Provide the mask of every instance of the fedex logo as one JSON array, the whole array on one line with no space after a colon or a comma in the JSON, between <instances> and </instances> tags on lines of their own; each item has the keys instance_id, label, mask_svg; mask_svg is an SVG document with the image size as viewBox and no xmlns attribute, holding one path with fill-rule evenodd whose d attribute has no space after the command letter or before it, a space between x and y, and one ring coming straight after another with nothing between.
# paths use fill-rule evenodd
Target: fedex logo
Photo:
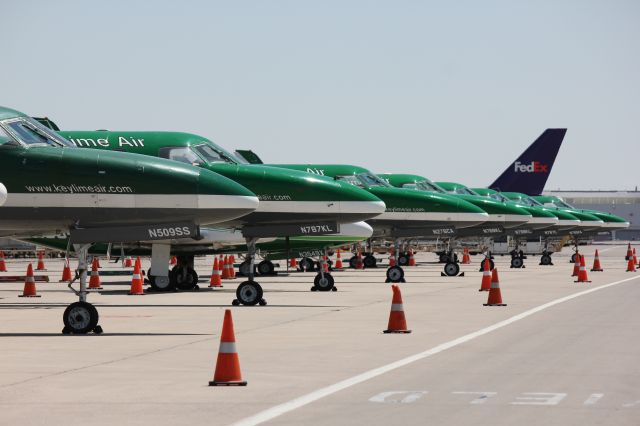
<instances>
[{"instance_id":1,"label":"fedex logo","mask_svg":"<svg viewBox=\"0 0 640 426\"><path fill-rule=\"evenodd\" d=\"M515 172L530 173L549 173L548 166L537 161L533 161L529 164L524 164L516 160L515 165Z\"/></svg>"}]
</instances>

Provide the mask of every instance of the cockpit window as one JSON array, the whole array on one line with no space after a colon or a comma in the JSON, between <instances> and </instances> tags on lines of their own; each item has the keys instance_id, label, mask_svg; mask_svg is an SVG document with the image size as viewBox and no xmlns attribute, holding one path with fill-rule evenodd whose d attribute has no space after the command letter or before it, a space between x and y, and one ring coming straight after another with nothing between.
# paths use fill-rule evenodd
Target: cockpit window
<instances>
[{"instance_id":1,"label":"cockpit window","mask_svg":"<svg viewBox=\"0 0 640 426\"><path fill-rule=\"evenodd\" d=\"M1 127L0 128L0 145L9 144L13 144L11 143L17 144L13 138Z\"/></svg>"},{"instance_id":2,"label":"cockpit window","mask_svg":"<svg viewBox=\"0 0 640 426\"><path fill-rule=\"evenodd\" d=\"M207 163L218 163L223 162L232 163L236 163L235 157L232 157L227 153L221 149L219 150L215 149L212 145L206 144L199 145L191 146Z\"/></svg>"},{"instance_id":3,"label":"cockpit window","mask_svg":"<svg viewBox=\"0 0 640 426\"><path fill-rule=\"evenodd\" d=\"M450 193L464 195L473 195L477 196L478 194L475 193L469 189L465 187L456 187L455 189L447 191Z\"/></svg>"},{"instance_id":4,"label":"cockpit window","mask_svg":"<svg viewBox=\"0 0 640 426\"><path fill-rule=\"evenodd\" d=\"M494 193L489 195L490 198L501 202L509 202L510 200L506 197L501 194L497 193Z\"/></svg>"},{"instance_id":5,"label":"cockpit window","mask_svg":"<svg viewBox=\"0 0 640 426\"><path fill-rule=\"evenodd\" d=\"M420 189L422 190L417 183L404 183L403 185L402 183L402 188L415 189Z\"/></svg>"},{"instance_id":6,"label":"cockpit window","mask_svg":"<svg viewBox=\"0 0 640 426\"><path fill-rule=\"evenodd\" d=\"M338 175L337 177L336 175L336 180L340 180L361 188L364 188L365 186L358 178L356 175Z\"/></svg>"},{"instance_id":7,"label":"cockpit window","mask_svg":"<svg viewBox=\"0 0 640 426\"><path fill-rule=\"evenodd\" d=\"M447 192L446 191L431 182L427 181L421 181L416 184L418 188L424 191L443 193Z\"/></svg>"},{"instance_id":8,"label":"cockpit window","mask_svg":"<svg viewBox=\"0 0 640 426\"><path fill-rule=\"evenodd\" d=\"M37 122L27 117L19 117L19 118L7 120L1 123L5 130L12 135L15 139L24 144L31 146L44 146L71 147L75 146L71 142Z\"/></svg>"},{"instance_id":9,"label":"cockpit window","mask_svg":"<svg viewBox=\"0 0 640 426\"><path fill-rule=\"evenodd\" d=\"M561 200L557 199L555 201L554 199L554 204L559 207L570 209L574 209L575 208L571 205Z\"/></svg>"},{"instance_id":10,"label":"cockpit window","mask_svg":"<svg viewBox=\"0 0 640 426\"><path fill-rule=\"evenodd\" d=\"M167 158L172 160L181 162L193 165L194 164L202 164L202 160L192 151L190 147L177 147L169 150Z\"/></svg>"},{"instance_id":11,"label":"cockpit window","mask_svg":"<svg viewBox=\"0 0 640 426\"><path fill-rule=\"evenodd\" d=\"M357 176L366 186L373 187L379 186L386 187L390 187L391 185L387 183L387 182L376 176L368 173L362 173L357 175Z\"/></svg>"}]
</instances>

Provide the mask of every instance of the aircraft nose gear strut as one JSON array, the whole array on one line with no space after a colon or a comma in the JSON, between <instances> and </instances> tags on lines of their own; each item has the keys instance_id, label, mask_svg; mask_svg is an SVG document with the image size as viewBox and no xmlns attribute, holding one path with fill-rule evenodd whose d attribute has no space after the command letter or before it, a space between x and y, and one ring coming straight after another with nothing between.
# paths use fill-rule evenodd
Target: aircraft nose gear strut
<instances>
[{"instance_id":1,"label":"aircraft nose gear strut","mask_svg":"<svg viewBox=\"0 0 640 426\"><path fill-rule=\"evenodd\" d=\"M96 334L100 334L103 332L102 327L98 325L99 317L97 309L91 304L86 301L88 292L87 287L87 272L88 266L87 262L88 252L91 244L85 244L81 245L74 245L75 250L78 255L79 262L75 277L67 286L79 297L79 301L71 304L66 308L63 314L64 327L62 331L63 334L86 334L92 331ZM79 290L75 290L72 285L75 280L79 280L80 286Z\"/></svg>"},{"instance_id":2,"label":"aircraft nose gear strut","mask_svg":"<svg viewBox=\"0 0 640 426\"><path fill-rule=\"evenodd\" d=\"M267 304L266 300L263 297L263 290L258 282L254 281L256 244L258 238L252 237L247 237L246 239L248 250L248 258L249 262L248 275L248 280L241 283L236 290L236 296L237 298L232 301L232 305L237 306L241 304L247 306L253 306L257 304L263 306Z\"/></svg>"}]
</instances>

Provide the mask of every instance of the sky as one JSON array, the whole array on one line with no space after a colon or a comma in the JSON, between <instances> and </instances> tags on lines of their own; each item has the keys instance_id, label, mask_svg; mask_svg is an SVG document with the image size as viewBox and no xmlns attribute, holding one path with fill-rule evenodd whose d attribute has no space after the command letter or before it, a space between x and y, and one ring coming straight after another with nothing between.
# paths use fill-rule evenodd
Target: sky
<instances>
[{"instance_id":1,"label":"sky","mask_svg":"<svg viewBox=\"0 0 640 426\"><path fill-rule=\"evenodd\" d=\"M437 180L455 181L474 186L487 186L547 127L569 128L545 189L633 189L640 184L640 1L605 1L279 1L24 1L4 3L0 35L3 39L0 104L34 115L51 117L62 129L159 130L185 131L205 136L228 149L252 149L266 162L293 163L344 163L361 165L373 171L415 173Z\"/></svg>"}]
</instances>

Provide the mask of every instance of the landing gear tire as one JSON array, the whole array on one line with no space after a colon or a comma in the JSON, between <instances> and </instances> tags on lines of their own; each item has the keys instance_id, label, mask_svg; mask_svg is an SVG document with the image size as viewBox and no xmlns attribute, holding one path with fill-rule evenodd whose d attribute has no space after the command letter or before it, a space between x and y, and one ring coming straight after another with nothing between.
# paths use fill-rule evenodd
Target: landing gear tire
<instances>
[{"instance_id":1,"label":"landing gear tire","mask_svg":"<svg viewBox=\"0 0 640 426\"><path fill-rule=\"evenodd\" d=\"M443 253L439 255L439 262L441 263L445 263L449 262L449 256L447 254Z\"/></svg>"},{"instance_id":2,"label":"landing gear tire","mask_svg":"<svg viewBox=\"0 0 640 426\"><path fill-rule=\"evenodd\" d=\"M397 261L398 265L403 266L407 266L409 262L409 257L407 253L402 253L398 256Z\"/></svg>"},{"instance_id":3,"label":"landing gear tire","mask_svg":"<svg viewBox=\"0 0 640 426\"><path fill-rule=\"evenodd\" d=\"M258 264L257 269L258 273L261 275L273 275L275 270L275 266L274 266L273 262L272 262L268 260L263 260Z\"/></svg>"},{"instance_id":4,"label":"landing gear tire","mask_svg":"<svg viewBox=\"0 0 640 426\"><path fill-rule=\"evenodd\" d=\"M490 270L493 270L495 265L493 260L489 258ZM484 260L482 260L480 266L480 270L478 271L483 272L484 270Z\"/></svg>"},{"instance_id":5,"label":"landing gear tire","mask_svg":"<svg viewBox=\"0 0 640 426\"><path fill-rule=\"evenodd\" d=\"M314 280L314 287L311 288L312 291L335 291L334 279L328 272L323 274L317 274Z\"/></svg>"},{"instance_id":6,"label":"landing gear tire","mask_svg":"<svg viewBox=\"0 0 640 426\"><path fill-rule=\"evenodd\" d=\"M552 265L552 259L550 255L546 254L545 254L541 256L540 261L540 265L546 265L544 266L551 265Z\"/></svg>"},{"instance_id":7,"label":"landing gear tire","mask_svg":"<svg viewBox=\"0 0 640 426\"><path fill-rule=\"evenodd\" d=\"M193 290L199 288L197 284L199 279L198 275L194 269L190 267L186 267L186 271L184 267L175 266L171 271L169 275L170 281L174 287L180 290Z\"/></svg>"},{"instance_id":8,"label":"landing gear tire","mask_svg":"<svg viewBox=\"0 0 640 426\"><path fill-rule=\"evenodd\" d=\"M571 258L570 263L575 263L577 258L577 253L573 253L575 254L572 254Z\"/></svg>"},{"instance_id":9,"label":"landing gear tire","mask_svg":"<svg viewBox=\"0 0 640 426\"><path fill-rule=\"evenodd\" d=\"M511 268L521 268L524 266L524 262L522 258L520 257L512 257L511 262L510 264Z\"/></svg>"},{"instance_id":10,"label":"landing gear tire","mask_svg":"<svg viewBox=\"0 0 640 426\"><path fill-rule=\"evenodd\" d=\"M314 262L311 258L305 257L301 259L299 263L299 267L301 271L313 271L315 263Z\"/></svg>"},{"instance_id":11,"label":"landing gear tire","mask_svg":"<svg viewBox=\"0 0 640 426\"><path fill-rule=\"evenodd\" d=\"M247 276L249 276L250 266L250 262L246 260L241 263L240 264L238 268L239 272L239 274L246 277Z\"/></svg>"},{"instance_id":12,"label":"landing gear tire","mask_svg":"<svg viewBox=\"0 0 640 426\"><path fill-rule=\"evenodd\" d=\"M365 268L375 268L377 265L377 259L372 255L366 255L363 260L363 261Z\"/></svg>"},{"instance_id":13,"label":"landing gear tire","mask_svg":"<svg viewBox=\"0 0 640 426\"><path fill-rule=\"evenodd\" d=\"M85 302L74 302L66 308L63 314L63 321L64 323L63 334L86 334L93 330L97 334L102 333L102 328L97 325L99 318L98 311L92 304Z\"/></svg>"},{"instance_id":14,"label":"landing gear tire","mask_svg":"<svg viewBox=\"0 0 640 426\"><path fill-rule=\"evenodd\" d=\"M398 283L399 282L404 282L404 271L401 267L396 265L397 266L390 267L387 269L386 274L387 280L386 282Z\"/></svg>"},{"instance_id":15,"label":"landing gear tire","mask_svg":"<svg viewBox=\"0 0 640 426\"><path fill-rule=\"evenodd\" d=\"M257 282L253 281L245 281L239 285L236 291L236 295L237 299L232 303L235 305L241 304L247 306L253 306L260 303L262 306L263 289Z\"/></svg>"},{"instance_id":16,"label":"landing gear tire","mask_svg":"<svg viewBox=\"0 0 640 426\"><path fill-rule=\"evenodd\" d=\"M162 277L157 277L151 274L149 269L147 273L147 278L153 290L163 292L170 291L174 290L175 286L175 282L171 281L170 276Z\"/></svg>"},{"instance_id":17,"label":"landing gear tire","mask_svg":"<svg viewBox=\"0 0 640 426\"><path fill-rule=\"evenodd\" d=\"M351 269L356 269L357 265L357 256L354 256L349 259L349 265Z\"/></svg>"},{"instance_id":18,"label":"landing gear tire","mask_svg":"<svg viewBox=\"0 0 640 426\"><path fill-rule=\"evenodd\" d=\"M460 268L458 264L453 262L449 262L445 264L444 269L444 273L448 276L457 276L460 271Z\"/></svg>"}]
</instances>

